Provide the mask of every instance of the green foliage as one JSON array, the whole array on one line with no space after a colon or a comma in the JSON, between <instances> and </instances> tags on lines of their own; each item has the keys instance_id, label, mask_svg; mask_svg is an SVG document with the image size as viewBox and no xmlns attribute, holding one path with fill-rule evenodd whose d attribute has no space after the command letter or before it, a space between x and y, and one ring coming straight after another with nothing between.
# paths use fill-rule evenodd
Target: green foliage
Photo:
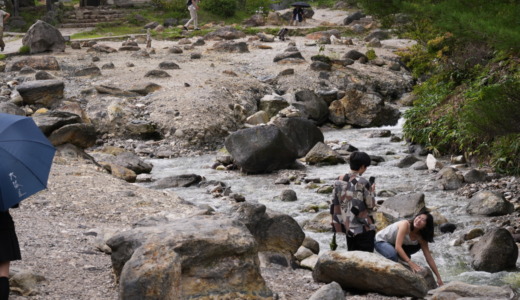
<instances>
[{"instance_id":1,"label":"green foliage","mask_svg":"<svg viewBox=\"0 0 520 300\"><path fill-rule=\"evenodd\" d=\"M4 54L0 54L0 60L3 60L7 58L8 57Z\"/></svg>"},{"instance_id":2,"label":"green foliage","mask_svg":"<svg viewBox=\"0 0 520 300\"><path fill-rule=\"evenodd\" d=\"M460 0L456 1L450 0L358 0L359 4L370 14L374 14L383 20L386 27L395 24L395 14L406 14L417 28L432 26L436 32L451 32L459 39L467 41L477 41L492 44L498 49L520 51L520 23L518 19L520 12L520 6L516 0L497 0L493 1L483 0ZM430 34L431 30L417 31L418 36ZM423 40L432 39L427 37ZM411 32L414 30L406 30Z\"/></svg>"},{"instance_id":3,"label":"green foliage","mask_svg":"<svg viewBox=\"0 0 520 300\"><path fill-rule=\"evenodd\" d=\"M517 80L510 79L503 82L481 87L477 90L476 95L468 92L468 100L463 115L463 121L469 125L466 129L470 134L481 136L487 139L491 139L496 136L502 136L511 133L520 133L520 120L519 115L511 114L511 112L520 112L520 82Z\"/></svg>"},{"instance_id":4,"label":"green foliage","mask_svg":"<svg viewBox=\"0 0 520 300\"><path fill-rule=\"evenodd\" d=\"M262 11L265 15L269 10L269 6L272 2L269 0L253 0L245 1L241 0L237 2L237 8L247 13L248 14L254 14L258 11Z\"/></svg>"},{"instance_id":5,"label":"green foliage","mask_svg":"<svg viewBox=\"0 0 520 300\"><path fill-rule=\"evenodd\" d=\"M274 35L276 36L280 30L280 28L264 28L248 27L242 28L244 27L237 26L236 29L242 31L247 35L255 35L258 33L262 33L262 32L267 34ZM287 35L290 35L290 31L289 34Z\"/></svg>"},{"instance_id":6,"label":"green foliage","mask_svg":"<svg viewBox=\"0 0 520 300\"><path fill-rule=\"evenodd\" d=\"M98 23L96 28L92 30L71 35L71 39L81 39L94 38L106 36L121 36L133 34L143 34L147 32L141 27L130 26L124 25L115 26L107 23Z\"/></svg>"},{"instance_id":7,"label":"green foliage","mask_svg":"<svg viewBox=\"0 0 520 300\"><path fill-rule=\"evenodd\" d=\"M507 174L516 175L520 175L520 134L511 134L497 138L493 144L491 148L492 155L491 160L491 165L499 172Z\"/></svg>"},{"instance_id":8,"label":"green foliage","mask_svg":"<svg viewBox=\"0 0 520 300\"><path fill-rule=\"evenodd\" d=\"M330 248L332 251L336 250L338 245L337 246L336 238L336 234L334 231L333 236L330 243L329 244Z\"/></svg>"},{"instance_id":9,"label":"green foliage","mask_svg":"<svg viewBox=\"0 0 520 300\"><path fill-rule=\"evenodd\" d=\"M314 0L316 1L309 2L307 2L313 6L311 7L328 8L334 7L334 5L338 2L335 0Z\"/></svg>"},{"instance_id":10,"label":"green foliage","mask_svg":"<svg viewBox=\"0 0 520 300\"><path fill-rule=\"evenodd\" d=\"M377 58L377 56L374 49L370 49L364 54L367 56L368 60L372 60L376 58Z\"/></svg>"},{"instance_id":11,"label":"green foliage","mask_svg":"<svg viewBox=\"0 0 520 300\"><path fill-rule=\"evenodd\" d=\"M430 150L440 154L453 153L464 153L469 156L477 158L482 162L489 162L500 172L512 174L520 174L519 155L520 142L513 140L520 136L520 121L518 117L520 110L520 73L519 62L514 59L495 62L486 67L477 64L469 67L466 77L460 81L453 80L453 70L446 68L441 71L437 70L428 80L415 88L414 92L417 97L412 108L405 112L406 121L404 127L405 136L414 142L424 145Z\"/></svg>"},{"instance_id":12,"label":"green foliage","mask_svg":"<svg viewBox=\"0 0 520 300\"><path fill-rule=\"evenodd\" d=\"M405 112L406 121L404 127L405 136L413 142L425 145L427 149L435 152L442 153L457 151L457 145L455 142L458 135L455 126L457 123L456 110L449 106L444 106L453 88L452 85L439 81L440 77L434 77L421 85L416 87L414 91L418 98L414 101L414 107Z\"/></svg>"},{"instance_id":13,"label":"green foliage","mask_svg":"<svg viewBox=\"0 0 520 300\"><path fill-rule=\"evenodd\" d=\"M18 53L23 54L29 54L30 52L30 47L25 45L23 46L22 46L19 48Z\"/></svg>"},{"instance_id":14,"label":"green foliage","mask_svg":"<svg viewBox=\"0 0 520 300\"><path fill-rule=\"evenodd\" d=\"M208 10L212 12L214 14L223 17L231 17L236 13L237 7L237 1L235 0L204 0L200 5L204 10Z\"/></svg>"}]
</instances>

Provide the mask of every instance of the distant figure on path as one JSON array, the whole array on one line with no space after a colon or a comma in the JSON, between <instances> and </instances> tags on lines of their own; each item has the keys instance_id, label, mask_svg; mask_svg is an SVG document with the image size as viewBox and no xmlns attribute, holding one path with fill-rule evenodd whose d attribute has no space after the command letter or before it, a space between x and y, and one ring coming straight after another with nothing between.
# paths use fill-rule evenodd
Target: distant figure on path
<instances>
[{"instance_id":1,"label":"distant figure on path","mask_svg":"<svg viewBox=\"0 0 520 300\"><path fill-rule=\"evenodd\" d=\"M12 218L8 211L0 211L0 300L7 300L9 297L9 275L10 261L19 260L21 259L21 255L18 241L15 230L15 226Z\"/></svg>"},{"instance_id":2,"label":"distant figure on path","mask_svg":"<svg viewBox=\"0 0 520 300\"><path fill-rule=\"evenodd\" d=\"M5 24L11 15L2 9L6 9L4 7L0 7L0 48L2 52L3 50L4 52L5 44L3 40L4 22Z\"/></svg>"},{"instance_id":3,"label":"distant figure on path","mask_svg":"<svg viewBox=\"0 0 520 300\"><path fill-rule=\"evenodd\" d=\"M371 158L367 153L355 151L349 157L350 173L345 174L340 176L334 184L333 196L331 209L332 219L333 231L337 233L345 233L347 242L348 251L360 251L373 252L374 248L375 226L372 216L373 210L375 206L375 185L372 179L368 180L361 176L371 164Z\"/></svg>"},{"instance_id":4,"label":"distant figure on path","mask_svg":"<svg viewBox=\"0 0 520 300\"><path fill-rule=\"evenodd\" d=\"M420 272L422 267L411 261L411 255L417 252L421 249L428 264L437 278L437 282L440 287L443 283L434 260L429 249L428 243L433 242L434 232L434 223L433 216L428 212L422 212L410 220L404 220L396 222L388 226L377 233L375 241L375 247L376 251L385 257L396 262L400 259L409 265L413 272Z\"/></svg>"},{"instance_id":5,"label":"distant figure on path","mask_svg":"<svg viewBox=\"0 0 520 300\"><path fill-rule=\"evenodd\" d=\"M285 36L288 32L289 30L287 28L284 28L280 29L280 30L277 35L281 41L285 41Z\"/></svg>"},{"instance_id":6,"label":"distant figure on path","mask_svg":"<svg viewBox=\"0 0 520 300\"><path fill-rule=\"evenodd\" d=\"M188 9L190 13L190 20L182 27L186 30L188 30L188 27L191 22L195 23L194 24L194 30L200 30L200 28L198 26L198 21L197 10L199 9L198 2L199 4L200 0L188 0L187 3Z\"/></svg>"},{"instance_id":7,"label":"distant figure on path","mask_svg":"<svg viewBox=\"0 0 520 300\"><path fill-rule=\"evenodd\" d=\"M303 22L303 17L304 11L302 7L300 6L296 6L293 10L293 16L291 20L291 24L289 25L293 25L293 24L297 25L302 22Z\"/></svg>"}]
</instances>

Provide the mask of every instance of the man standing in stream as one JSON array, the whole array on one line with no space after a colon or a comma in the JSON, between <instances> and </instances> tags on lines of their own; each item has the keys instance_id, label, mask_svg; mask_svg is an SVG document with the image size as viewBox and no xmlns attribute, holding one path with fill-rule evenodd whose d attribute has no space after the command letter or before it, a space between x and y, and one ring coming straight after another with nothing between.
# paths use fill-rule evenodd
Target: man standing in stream
<instances>
[{"instance_id":1,"label":"man standing in stream","mask_svg":"<svg viewBox=\"0 0 520 300\"><path fill-rule=\"evenodd\" d=\"M356 151L351 154L349 159L350 167L350 172L339 177L334 184L333 198L331 208L333 231L346 233L347 247L349 251L362 251L373 252L374 248L375 228L374 221L371 215L375 205L375 187L373 177L369 180L362 177L363 174L371 164L371 159L367 153Z\"/></svg>"}]
</instances>

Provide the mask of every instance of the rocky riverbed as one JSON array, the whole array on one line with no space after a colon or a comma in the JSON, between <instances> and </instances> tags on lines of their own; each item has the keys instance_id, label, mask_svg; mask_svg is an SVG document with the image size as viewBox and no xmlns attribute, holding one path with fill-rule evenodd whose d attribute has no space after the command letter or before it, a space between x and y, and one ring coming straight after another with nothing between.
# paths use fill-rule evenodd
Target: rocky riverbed
<instances>
[{"instance_id":1,"label":"rocky riverbed","mask_svg":"<svg viewBox=\"0 0 520 300\"><path fill-rule=\"evenodd\" d=\"M104 133L87 152L91 152L110 146L126 149L146 157L179 157L211 152L221 147L225 136L242 127L247 117L255 111L250 107L265 95L293 93L303 89L329 91L364 85L383 94L391 89L398 95L385 94L387 102L395 102L410 89L411 79L406 70L392 70L388 67L399 60L393 51L414 43L406 40L390 39L382 41L380 46L373 48L361 37L353 35L349 42L338 42L320 47L314 37L290 37L285 41L265 41L259 36L246 36L236 40L248 44L248 52L223 52L216 50L218 40L199 41L196 37L178 41L152 41L152 48L146 48L143 40L135 39L142 51L120 51L111 53L84 46L77 49L67 48L64 53L44 54L57 58L62 70L48 72L53 78L65 81L65 106L82 108L86 119ZM131 228L134 224L151 215L166 214L173 219L201 214L200 209L168 191L147 189L114 177L96 163L72 150L65 149L57 154L49 180L48 189L24 201L19 209L12 209L22 250L23 260L12 263L12 273L16 292L12 299L117 299L118 292L105 240L115 233ZM323 284L314 282L309 270L270 266L262 269L262 276L278 299L306 300ZM340 59L351 49L364 53L370 48L384 61L381 65L356 62L350 65L334 65L331 73L310 68L311 56L322 54ZM143 121L155 124L159 139L143 140L129 134L124 124ZM15 72L2 73L3 96L15 85L35 76L30 69L25 75ZM341 25L345 12L317 9L311 27L326 21ZM137 84L151 82L161 88L144 96L121 96L121 91L134 90ZM272 59L290 47L296 47L304 60L275 63ZM495 184L511 193L512 200L518 201L518 182L506 177ZM147 77L148 72L158 69L162 62L173 62L179 66L164 70L170 77ZM70 76L76 70L94 64L102 71L98 76ZM348 299L398 299L369 293ZM115 50L122 46L122 41L97 42ZM468 187L470 194L483 186ZM505 224L518 230L518 223ZM179 48L183 53L173 53L171 48ZM7 64L19 59L11 56Z\"/></svg>"}]
</instances>

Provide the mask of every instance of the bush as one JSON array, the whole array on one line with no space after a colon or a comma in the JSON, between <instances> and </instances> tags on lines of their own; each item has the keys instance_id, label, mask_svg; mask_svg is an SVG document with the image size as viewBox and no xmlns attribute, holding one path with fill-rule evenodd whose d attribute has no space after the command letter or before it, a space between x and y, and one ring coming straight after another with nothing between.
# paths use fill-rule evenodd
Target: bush
<instances>
[{"instance_id":1,"label":"bush","mask_svg":"<svg viewBox=\"0 0 520 300\"><path fill-rule=\"evenodd\" d=\"M520 119L514 112L520 112L520 84L517 80L509 79L504 82L482 87L478 91L474 96L471 94L467 95L474 97L468 98L462 117L463 123L467 124L466 129L468 134L480 136L483 138L490 140L498 136L508 135L512 133L516 134L520 134Z\"/></svg>"},{"instance_id":2,"label":"bush","mask_svg":"<svg viewBox=\"0 0 520 300\"><path fill-rule=\"evenodd\" d=\"M368 60L372 60L376 58L377 58L377 56L374 49L370 49L364 54L367 56Z\"/></svg>"},{"instance_id":3,"label":"bush","mask_svg":"<svg viewBox=\"0 0 520 300\"><path fill-rule=\"evenodd\" d=\"M18 51L21 54L29 54L30 52L30 47L28 46L23 45L25 46L21 46Z\"/></svg>"},{"instance_id":4,"label":"bush","mask_svg":"<svg viewBox=\"0 0 520 300\"><path fill-rule=\"evenodd\" d=\"M200 6L205 10L211 11L214 14L218 16L225 17L231 17L235 15L237 8L237 4L236 0L204 0L201 4Z\"/></svg>"},{"instance_id":5,"label":"bush","mask_svg":"<svg viewBox=\"0 0 520 300\"><path fill-rule=\"evenodd\" d=\"M520 134L511 134L499 138L494 142L491 148L492 157L491 158L491 164L498 172L512 175L516 175L520 174Z\"/></svg>"}]
</instances>

